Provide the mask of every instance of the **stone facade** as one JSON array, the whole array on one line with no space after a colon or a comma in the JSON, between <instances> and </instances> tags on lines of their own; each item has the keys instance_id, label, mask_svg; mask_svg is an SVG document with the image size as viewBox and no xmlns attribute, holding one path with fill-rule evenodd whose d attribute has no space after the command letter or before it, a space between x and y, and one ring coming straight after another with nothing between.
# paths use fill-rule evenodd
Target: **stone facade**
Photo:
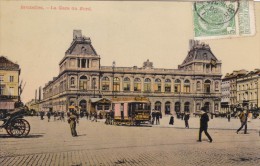
<instances>
[{"instance_id":1,"label":"stone facade","mask_svg":"<svg viewBox=\"0 0 260 166\"><path fill-rule=\"evenodd\" d=\"M242 76L237 78L237 100L240 105L243 105L245 102L249 104L250 108L253 107L259 107L260 100L259 97L260 93L259 89L260 85L260 69L256 69L253 71L251 71L246 74Z\"/></svg>"},{"instance_id":2,"label":"stone facade","mask_svg":"<svg viewBox=\"0 0 260 166\"><path fill-rule=\"evenodd\" d=\"M197 41L190 41L190 49L187 56L181 65L176 69L155 68L153 63L148 60L144 62L142 67L132 66L134 67L116 67L114 62L112 66L101 66L100 61L100 57L97 53L92 45L90 38L82 36L81 31L78 30L73 33L73 40L63 59L59 62L60 72L58 76L53 78L53 80L48 82L43 89L43 100L41 104L43 108L58 111L62 110L66 111L69 105L74 104L81 106L81 109L88 110L90 98L99 97L104 97L108 98L115 97L127 97L140 96L149 97L152 105L152 109L161 110L163 114L173 114L177 111L183 112L185 111L194 112L200 109L200 107L205 106L212 112L219 111L221 100L221 63L212 52L209 46L203 43L201 44Z\"/></svg>"},{"instance_id":3,"label":"stone facade","mask_svg":"<svg viewBox=\"0 0 260 166\"><path fill-rule=\"evenodd\" d=\"M19 99L19 83L20 69L18 64L14 63L3 56L0 56L0 109L13 109L14 107L14 102L18 101Z\"/></svg>"}]
</instances>

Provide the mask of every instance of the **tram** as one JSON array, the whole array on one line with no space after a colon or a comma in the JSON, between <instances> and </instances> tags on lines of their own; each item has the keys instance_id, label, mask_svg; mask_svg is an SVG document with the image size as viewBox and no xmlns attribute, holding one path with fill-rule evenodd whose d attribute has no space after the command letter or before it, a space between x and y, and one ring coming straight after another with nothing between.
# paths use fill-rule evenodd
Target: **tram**
<instances>
[{"instance_id":1,"label":"tram","mask_svg":"<svg viewBox=\"0 0 260 166\"><path fill-rule=\"evenodd\" d=\"M150 122L151 118L151 103L148 98L142 97L128 97L122 98L118 97L120 98L112 98L111 101L112 105L112 109L114 113L114 124L117 125L138 125Z\"/></svg>"}]
</instances>

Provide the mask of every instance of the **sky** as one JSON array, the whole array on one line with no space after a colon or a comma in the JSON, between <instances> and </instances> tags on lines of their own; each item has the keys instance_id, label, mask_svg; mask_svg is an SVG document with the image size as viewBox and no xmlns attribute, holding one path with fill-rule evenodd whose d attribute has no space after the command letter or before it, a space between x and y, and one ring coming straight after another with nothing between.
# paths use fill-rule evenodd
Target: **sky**
<instances>
[{"instance_id":1,"label":"sky","mask_svg":"<svg viewBox=\"0 0 260 166\"><path fill-rule=\"evenodd\" d=\"M44 85L59 73L59 62L64 56L72 41L73 29L81 29L84 36L91 38L92 44L97 52L101 57L101 66L111 66L114 60L117 67L129 67L136 66L141 67L144 61L148 59L153 62L155 68L164 68L177 69L177 66L182 63L186 56L189 48L189 40L194 38L192 7L192 2L171 2L167 1L161 2L99 2L81 1L77 2L63 1L29 1L25 2L17 1L13 2L7 1L0 1L0 54L19 64L21 69L21 78L26 84L24 91L22 95L22 100L26 102L34 98L35 90ZM251 37L203 40L206 43L210 45L212 51L218 59L222 61L222 75L240 69L253 70L260 67L260 24L260 2L256 2L255 7L256 35ZM24 6L33 6L39 9L24 9ZM64 10L73 7L79 10Z\"/></svg>"}]
</instances>

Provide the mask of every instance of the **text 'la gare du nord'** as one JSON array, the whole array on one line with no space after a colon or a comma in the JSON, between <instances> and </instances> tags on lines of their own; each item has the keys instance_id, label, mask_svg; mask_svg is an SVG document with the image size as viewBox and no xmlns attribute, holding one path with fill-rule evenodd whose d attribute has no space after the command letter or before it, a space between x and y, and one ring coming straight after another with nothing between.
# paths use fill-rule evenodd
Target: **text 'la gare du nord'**
<instances>
[{"instance_id":1,"label":"text 'la gare du nord'","mask_svg":"<svg viewBox=\"0 0 260 166\"><path fill-rule=\"evenodd\" d=\"M46 9L51 10L76 10L87 11L91 11L91 8L89 7L76 7L60 6L51 6L47 7L39 6L35 5L37 6L31 6L21 5L21 9L31 9L42 10Z\"/></svg>"}]
</instances>

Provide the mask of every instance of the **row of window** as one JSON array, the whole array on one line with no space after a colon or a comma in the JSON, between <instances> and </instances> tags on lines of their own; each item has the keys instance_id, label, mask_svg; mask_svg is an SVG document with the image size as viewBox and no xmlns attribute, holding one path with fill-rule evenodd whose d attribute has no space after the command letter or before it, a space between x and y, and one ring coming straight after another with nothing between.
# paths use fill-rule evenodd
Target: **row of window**
<instances>
[{"instance_id":1,"label":"row of window","mask_svg":"<svg viewBox=\"0 0 260 166\"><path fill-rule=\"evenodd\" d=\"M6 89L4 85L0 85L0 95L12 95L10 96L14 95L14 87L10 87L7 89L7 87ZM5 91L7 90L7 92Z\"/></svg>"},{"instance_id":2,"label":"row of window","mask_svg":"<svg viewBox=\"0 0 260 166\"><path fill-rule=\"evenodd\" d=\"M14 76L9 76L9 82L14 82ZM0 75L0 82L4 82L4 75Z\"/></svg>"}]
</instances>

